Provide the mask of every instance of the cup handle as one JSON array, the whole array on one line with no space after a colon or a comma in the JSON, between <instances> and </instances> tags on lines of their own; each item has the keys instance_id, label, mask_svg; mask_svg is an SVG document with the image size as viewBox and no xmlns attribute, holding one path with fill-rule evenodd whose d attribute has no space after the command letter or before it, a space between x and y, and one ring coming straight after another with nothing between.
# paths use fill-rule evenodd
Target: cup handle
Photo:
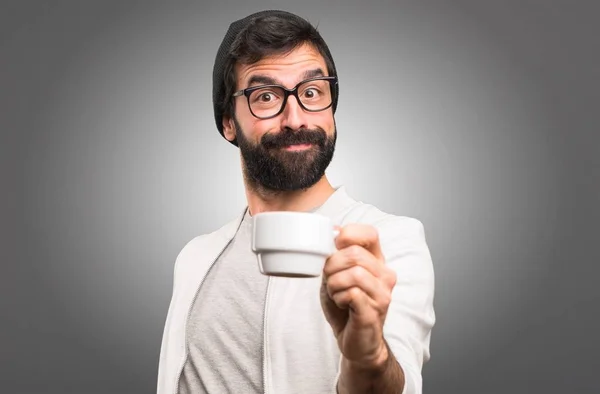
<instances>
[{"instance_id":1,"label":"cup handle","mask_svg":"<svg viewBox=\"0 0 600 394\"><path fill-rule=\"evenodd\" d=\"M255 244L256 234L256 217L253 217L252 219L253 221L252 226L251 245L251 250L255 253L257 252Z\"/></svg>"},{"instance_id":2,"label":"cup handle","mask_svg":"<svg viewBox=\"0 0 600 394\"><path fill-rule=\"evenodd\" d=\"M262 254L258 253L255 255L257 256L257 260L259 268L259 271L262 273L260 274L266 275L262 262L261 255Z\"/></svg>"},{"instance_id":3,"label":"cup handle","mask_svg":"<svg viewBox=\"0 0 600 394\"><path fill-rule=\"evenodd\" d=\"M341 231L335 228L332 230L333 236L333 251L337 251L337 246L336 248L335 241L338 236L339 236L340 232Z\"/></svg>"}]
</instances>

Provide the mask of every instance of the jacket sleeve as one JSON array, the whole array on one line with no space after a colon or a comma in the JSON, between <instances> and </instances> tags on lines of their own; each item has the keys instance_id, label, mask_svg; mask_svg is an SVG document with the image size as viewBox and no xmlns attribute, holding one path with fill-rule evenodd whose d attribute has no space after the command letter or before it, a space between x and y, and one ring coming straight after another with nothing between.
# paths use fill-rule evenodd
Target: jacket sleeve
<instances>
[{"instance_id":1,"label":"jacket sleeve","mask_svg":"<svg viewBox=\"0 0 600 394\"><path fill-rule=\"evenodd\" d=\"M424 227L418 219L394 216L378 226L381 246L387 263L397 274L397 281L392 293L392 298L384 326L384 336L389 346L405 373L405 387L401 394L422 394L422 370L424 363L430 359L430 336L436 319L434 311L434 274L432 258L425 237Z\"/></svg>"}]
</instances>

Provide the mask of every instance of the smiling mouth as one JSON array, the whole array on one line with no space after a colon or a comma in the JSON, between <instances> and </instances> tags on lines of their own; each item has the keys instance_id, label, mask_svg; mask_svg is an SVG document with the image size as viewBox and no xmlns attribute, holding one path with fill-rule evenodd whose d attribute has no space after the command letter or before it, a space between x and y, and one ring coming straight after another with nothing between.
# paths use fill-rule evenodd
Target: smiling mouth
<instances>
[{"instance_id":1,"label":"smiling mouth","mask_svg":"<svg viewBox=\"0 0 600 394\"><path fill-rule=\"evenodd\" d=\"M309 143L305 143L303 144L298 144L288 145L281 147L285 150L290 151L299 151L308 149L312 147L314 145Z\"/></svg>"}]
</instances>

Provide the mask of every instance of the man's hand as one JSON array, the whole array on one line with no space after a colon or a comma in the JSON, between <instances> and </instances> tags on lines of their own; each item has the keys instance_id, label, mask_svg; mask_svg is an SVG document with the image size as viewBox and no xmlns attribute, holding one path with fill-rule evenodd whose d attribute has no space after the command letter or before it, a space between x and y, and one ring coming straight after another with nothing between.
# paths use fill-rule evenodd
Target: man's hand
<instances>
[{"instance_id":1,"label":"man's hand","mask_svg":"<svg viewBox=\"0 0 600 394\"><path fill-rule=\"evenodd\" d=\"M341 352L349 364L360 369L376 370L384 366L390 356L383 335L383 327L391 299L392 290L396 283L396 273L386 266L384 257L380 248L378 232L373 226L359 224L351 224L341 228L336 241L337 251L327 259L323 272L321 290L321 302L325 316L332 328Z\"/></svg>"}]
</instances>

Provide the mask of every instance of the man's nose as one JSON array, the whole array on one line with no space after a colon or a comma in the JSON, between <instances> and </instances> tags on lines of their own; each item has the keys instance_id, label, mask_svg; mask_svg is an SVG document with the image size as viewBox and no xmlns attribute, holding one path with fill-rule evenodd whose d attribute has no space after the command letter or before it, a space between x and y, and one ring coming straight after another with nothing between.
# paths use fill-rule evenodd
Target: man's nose
<instances>
[{"instance_id":1,"label":"man's nose","mask_svg":"<svg viewBox=\"0 0 600 394\"><path fill-rule=\"evenodd\" d=\"M301 128L307 128L306 117L307 119L307 114L294 96L290 95L288 98L286 105L282 114L282 129L287 128L293 130L297 130Z\"/></svg>"}]
</instances>

